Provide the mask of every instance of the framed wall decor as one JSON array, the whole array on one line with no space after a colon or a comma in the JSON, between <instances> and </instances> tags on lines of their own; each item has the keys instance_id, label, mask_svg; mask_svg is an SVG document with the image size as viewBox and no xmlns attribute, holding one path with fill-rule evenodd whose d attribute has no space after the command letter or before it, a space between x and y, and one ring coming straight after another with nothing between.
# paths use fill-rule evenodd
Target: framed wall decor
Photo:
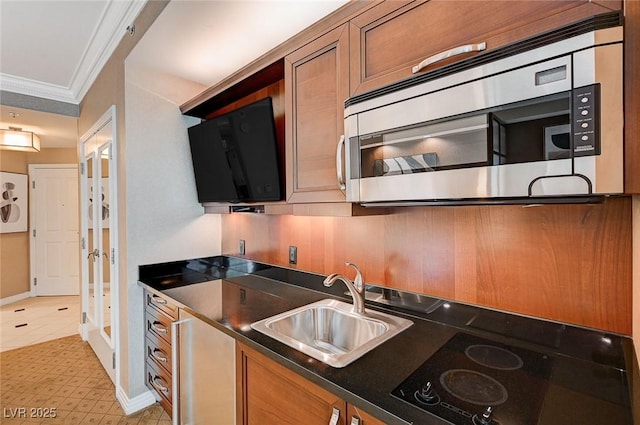
<instances>
[{"instance_id":1,"label":"framed wall decor","mask_svg":"<svg viewBox=\"0 0 640 425\"><path fill-rule=\"evenodd\" d=\"M5 233L24 232L28 231L28 176L24 174L5 172L0 172L0 233Z\"/></svg>"}]
</instances>

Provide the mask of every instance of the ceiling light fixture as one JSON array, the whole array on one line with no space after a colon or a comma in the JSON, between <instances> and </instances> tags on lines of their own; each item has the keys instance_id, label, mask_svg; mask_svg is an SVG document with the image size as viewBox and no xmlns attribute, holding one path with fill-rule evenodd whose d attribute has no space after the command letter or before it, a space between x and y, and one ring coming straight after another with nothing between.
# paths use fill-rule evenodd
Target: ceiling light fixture
<instances>
[{"instance_id":1,"label":"ceiling light fixture","mask_svg":"<svg viewBox=\"0 0 640 425\"><path fill-rule=\"evenodd\" d=\"M7 129L0 129L0 149L31 152L40 152L40 140L38 136L32 132L28 131L24 131L20 128L14 127L10 127Z\"/></svg>"}]
</instances>

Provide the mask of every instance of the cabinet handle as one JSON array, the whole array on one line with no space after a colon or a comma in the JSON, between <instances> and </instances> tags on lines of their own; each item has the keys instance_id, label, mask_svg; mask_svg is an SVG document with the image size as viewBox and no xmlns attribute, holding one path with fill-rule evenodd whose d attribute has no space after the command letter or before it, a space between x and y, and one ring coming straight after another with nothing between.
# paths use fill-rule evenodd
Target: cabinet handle
<instances>
[{"instance_id":1,"label":"cabinet handle","mask_svg":"<svg viewBox=\"0 0 640 425\"><path fill-rule=\"evenodd\" d=\"M356 417L357 416L352 416L351 420L350 425L360 425L360 418Z\"/></svg>"},{"instance_id":2,"label":"cabinet handle","mask_svg":"<svg viewBox=\"0 0 640 425\"><path fill-rule=\"evenodd\" d=\"M339 420L340 415L340 411L338 408L334 407L333 410L332 415L329 422L329 425L337 425Z\"/></svg>"},{"instance_id":3,"label":"cabinet handle","mask_svg":"<svg viewBox=\"0 0 640 425\"><path fill-rule=\"evenodd\" d=\"M166 385L166 382L163 381L161 377L156 376L152 379L152 383L154 387L165 394L169 395L169 389Z\"/></svg>"},{"instance_id":4,"label":"cabinet handle","mask_svg":"<svg viewBox=\"0 0 640 425\"><path fill-rule=\"evenodd\" d=\"M184 361L187 359L180 360L180 346L179 348L180 340L180 325L184 324L190 321L192 319L181 319L183 320L178 320L171 323L172 332L171 337L172 369L172 388L175 400L172 404L172 425L178 425L183 422L181 420L180 391L180 361Z\"/></svg>"},{"instance_id":5,"label":"cabinet handle","mask_svg":"<svg viewBox=\"0 0 640 425\"><path fill-rule=\"evenodd\" d=\"M156 348L151 352L153 358L161 362L166 363L168 362L168 358L167 358L165 353L161 350ZM157 354L157 353L161 353L162 355Z\"/></svg>"},{"instance_id":6,"label":"cabinet handle","mask_svg":"<svg viewBox=\"0 0 640 425\"><path fill-rule=\"evenodd\" d=\"M412 71L414 74L419 72L429 65L443 60L448 58L454 56L470 52L486 50L486 41L478 44L470 44L456 47L440 53L436 54L425 59L417 65L412 68Z\"/></svg>"},{"instance_id":7,"label":"cabinet handle","mask_svg":"<svg viewBox=\"0 0 640 425\"><path fill-rule=\"evenodd\" d=\"M167 304L167 300L164 299L154 294L155 295L152 295L153 302L157 303L158 304L166 305Z\"/></svg>"},{"instance_id":8,"label":"cabinet handle","mask_svg":"<svg viewBox=\"0 0 640 425\"><path fill-rule=\"evenodd\" d=\"M151 328L157 332L165 334L168 334L168 328L160 322L156 321L150 324Z\"/></svg>"},{"instance_id":9,"label":"cabinet handle","mask_svg":"<svg viewBox=\"0 0 640 425\"><path fill-rule=\"evenodd\" d=\"M171 339L172 367L172 388L175 400L172 404L172 425L179 425L180 419L180 393L179 382L180 378L179 363L179 349L178 344L180 320L171 323L172 331Z\"/></svg>"},{"instance_id":10,"label":"cabinet handle","mask_svg":"<svg viewBox=\"0 0 640 425\"><path fill-rule=\"evenodd\" d=\"M341 135L340 139L337 146L336 157L336 161L337 177L340 189L345 191L346 187L344 176L343 173L343 168L342 153L345 147L345 136Z\"/></svg>"}]
</instances>

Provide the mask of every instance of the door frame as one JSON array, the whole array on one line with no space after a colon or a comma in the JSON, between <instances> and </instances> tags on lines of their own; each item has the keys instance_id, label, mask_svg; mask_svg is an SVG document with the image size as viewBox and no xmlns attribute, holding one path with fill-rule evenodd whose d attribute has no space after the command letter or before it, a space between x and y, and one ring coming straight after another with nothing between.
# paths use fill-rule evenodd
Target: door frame
<instances>
[{"instance_id":1,"label":"door frame","mask_svg":"<svg viewBox=\"0 0 640 425\"><path fill-rule=\"evenodd\" d=\"M83 175L88 172L86 168L86 159L85 142L107 125L112 126L113 131L111 143L111 153L110 160L114 161L114 173L109 173L110 207L113 212L110 216L109 233L113 243L109 246L116 251L112 251L114 262L111 266L110 283L110 307L111 342L104 341L113 353L113 375L106 370L107 374L113 378L113 382L117 392L121 386L120 379L120 322L119 318L120 306L119 266L118 201L118 151L116 106L112 105L79 139L79 147L78 151L80 164L79 186L80 200L80 227L81 247L79 260L81 267L81 297L83 317L80 326L82 339L90 343L89 326L88 319L84 320L86 316L89 299L89 294L85 291L84 282L88 269L85 259L88 253L88 224L86 215L82 213L88 209L88 200L82 196L87 186ZM100 329L99 334L102 339L104 329ZM103 366L107 369L102 358L98 355ZM82 238L85 238L85 243L82 247ZM98 144L98 152L103 144Z\"/></svg>"},{"instance_id":2,"label":"door frame","mask_svg":"<svg viewBox=\"0 0 640 425\"><path fill-rule=\"evenodd\" d=\"M37 206L35 193L33 176L37 169L75 169L78 174L79 167L79 164L66 163L64 164L28 164L29 191L29 226L30 272L30 289L29 296L34 297L38 295L34 283L34 279L36 276L36 263L37 259L36 252L36 243L34 235L36 220L36 210ZM79 245L80 243L80 222L78 222L79 234ZM80 187L80 176L78 175L78 187ZM80 206L80 193L78 193L78 203ZM77 220L80 221L79 210ZM81 278L79 275L79 285L81 282Z\"/></svg>"}]
</instances>

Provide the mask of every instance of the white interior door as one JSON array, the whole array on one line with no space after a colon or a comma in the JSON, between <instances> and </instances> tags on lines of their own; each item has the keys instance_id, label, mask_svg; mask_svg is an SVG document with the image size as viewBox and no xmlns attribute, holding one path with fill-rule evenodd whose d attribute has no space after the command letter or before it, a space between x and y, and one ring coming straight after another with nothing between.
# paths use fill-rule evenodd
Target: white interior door
<instances>
[{"instance_id":1,"label":"white interior door","mask_svg":"<svg viewBox=\"0 0 640 425\"><path fill-rule=\"evenodd\" d=\"M31 213L32 257L32 294L37 296L50 295L78 295L80 290L79 279L79 264L77 258L79 250L78 187L78 171L75 165L50 166L46 165L31 165L30 169L31 189Z\"/></svg>"},{"instance_id":2,"label":"white interior door","mask_svg":"<svg viewBox=\"0 0 640 425\"><path fill-rule=\"evenodd\" d=\"M82 247L81 262L82 266L83 322L83 338L87 340L112 380L116 383L117 350L118 272L118 263L116 255L117 239L117 194L116 169L115 110L113 106L81 140L81 153L83 160L81 168L81 217Z\"/></svg>"}]
</instances>

